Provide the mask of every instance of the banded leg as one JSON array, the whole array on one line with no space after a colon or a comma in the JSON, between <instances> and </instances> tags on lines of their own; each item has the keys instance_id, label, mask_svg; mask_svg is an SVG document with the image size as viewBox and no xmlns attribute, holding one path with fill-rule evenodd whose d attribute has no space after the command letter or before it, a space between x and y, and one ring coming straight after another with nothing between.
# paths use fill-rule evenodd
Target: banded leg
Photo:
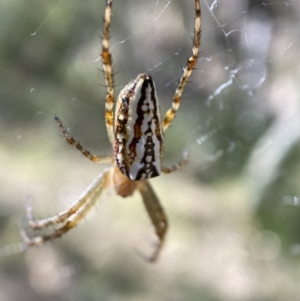
<instances>
[{"instance_id":1,"label":"banded leg","mask_svg":"<svg viewBox=\"0 0 300 301\"><path fill-rule=\"evenodd\" d=\"M111 20L112 0L107 0L106 5L104 19L103 35L102 44L102 50L101 54L103 67L105 78L107 90L106 96L105 111L105 120L108 134L110 142L113 147L114 143L113 120L114 93L114 86L112 66L112 56L109 50L109 33Z\"/></svg>"},{"instance_id":2,"label":"banded leg","mask_svg":"<svg viewBox=\"0 0 300 301\"><path fill-rule=\"evenodd\" d=\"M64 126L59 118L60 117L55 116L54 118L61 132L65 138L67 142L68 143L73 146L78 150L86 157L90 160L96 163L111 163L113 162L113 158L108 156L100 156L91 154L87 149L83 148L81 144L78 142L71 136L70 135Z\"/></svg>"},{"instance_id":3,"label":"banded leg","mask_svg":"<svg viewBox=\"0 0 300 301\"><path fill-rule=\"evenodd\" d=\"M193 41L192 56L188 59L187 66L183 69L183 73L180 80L174 95L173 97L172 108L168 110L164 118L163 123L163 127L164 133L173 120L178 109L180 105L181 97L187 82L190 77L197 62L200 47L201 29L201 13L200 0L195 0L195 10L196 14L194 28L194 36Z\"/></svg>"},{"instance_id":4,"label":"banded leg","mask_svg":"<svg viewBox=\"0 0 300 301\"><path fill-rule=\"evenodd\" d=\"M188 152L186 151L185 150L181 159L178 163L175 164L170 167L167 167L163 166L162 168L162 172L166 174L172 173L180 169L185 165L188 163Z\"/></svg>"},{"instance_id":5,"label":"banded leg","mask_svg":"<svg viewBox=\"0 0 300 301\"><path fill-rule=\"evenodd\" d=\"M27 233L24 229L21 230L21 234L23 239L27 246L37 246L42 244L47 241L55 239L61 237L73 228L85 217L88 212L94 205L98 199L105 188L109 186L110 182L110 173L111 172L107 171L95 180L91 187L81 199L73 206L65 212L56 216L46 219L38 221L32 221L34 226L33 228L34 230L43 228L60 223L66 222L63 226L55 230L51 233L45 235L37 236L30 238Z\"/></svg>"},{"instance_id":6,"label":"banded leg","mask_svg":"<svg viewBox=\"0 0 300 301\"><path fill-rule=\"evenodd\" d=\"M149 259L150 262L154 262L157 260L164 243L164 241L168 226L167 218L161 205L160 204L159 200L156 195L149 182L145 181L143 185L139 188L145 206L154 227L159 240L155 250L152 255Z\"/></svg>"}]
</instances>

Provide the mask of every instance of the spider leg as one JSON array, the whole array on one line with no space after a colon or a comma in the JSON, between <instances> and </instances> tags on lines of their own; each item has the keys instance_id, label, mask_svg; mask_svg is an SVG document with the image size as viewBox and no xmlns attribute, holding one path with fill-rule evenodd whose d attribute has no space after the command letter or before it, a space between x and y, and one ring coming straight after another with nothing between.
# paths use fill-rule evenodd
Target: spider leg
<instances>
[{"instance_id":1,"label":"spider leg","mask_svg":"<svg viewBox=\"0 0 300 301\"><path fill-rule=\"evenodd\" d=\"M162 172L166 174L172 173L180 169L185 165L188 163L188 152L186 151L184 151L181 160L179 162L169 167L163 166L162 167Z\"/></svg>"},{"instance_id":2,"label":"spider leg","mask_svg":"<svg viewBox=\"0 0 300 301\"><path fill-rule=\"evenodd\" d=\"M164 118L163 123L163 127L164 133L173 120L178 109L180 105L181 97L185 86L192 73L195 66L197 62L200 46L201 30L201 15L200 0L195 0L195 10L196 14L194 28L194 36L193 41L192 56L188 60L186 67L183 69L183 73L180 80L173 97L172 108L168 110Z\"/></svg>"},{"instance_id":3,"label":"spider leg","mask_svg":"<svg viewBox=\"0 0 300 301\"><path fill-rule=\"evenodd\" d=\"M57 223L66 222L62 227L55 229L52 233L44 235L34 237L30 238L27 233L24 229L21 230L21 234L23 239L27 246L37 246L42 244L47 241L55 239L61 237L73 228L77 226L82 219L86 216L88 212L94 205L102 193L104 189L108 187L110 183L110 171L106 171L105 173L97 178L85 194L77 203L64 213L58 215L51 218L39 221L33 221L35 225L34 229L40 229Z\"/></svg>"},{"instance_id":4,"label":"spider leg","mask_svg":"<svg viewBox=\"0 0 300 301\"><path fill-rule=\"evenodd\" d=\"M86 149L82 147L82 145L73 138L68 132L64 126L59 118L60 117L55 116L54 118L61 132L65 138L67 142L68 143L73 146L78 150L86 157L90 160L96 163L103 163L103 164L107 163L111 163L113 162L113 158L108 156L100 156L91 154L91 152Z\"/></svg>"},{"instance_id":5,"label":"spider leg","mask_svg":"<svg viewBox=\"0 0 300 301\"><path fill-rule=\"evenodd\" d=\"M151 262L155 262L157 260L164 243L164 241L168 226L167 218L157 196L156 195L149 182L145 181L143 185L139 189L140 193L141 193L144 204L154 227L159 240L154 252L148 260Z\"/></svg>"},{"instance_id":6,"label":"spider leg","mask_svg":"<svg viewBox=\"0 0 300 301\"><path fill-rule=\"evenodd\" d=\"M103 33L102 46L102 50L101 54L104 73L106 84L107 90L106 94L105 113L105 119L107 131L111 145L114 146L113 118L114 94L114 86L112 66L112 56L109 50L109 34L111 19L112 4L112 0L107 0L106 5L104 19Z\"/></svg>"},{"instance_id":7,"label":"spider leg","mask_svg":"<svg viewBox=\"0 0 300 301\"><path fill-rule=\"evenodd\" d=\"M28 224L32 230L37 230L41 229L46 228L53 225L65 222L69 217L75 214L82 209L93 195L95 193L94 190L99 186L98 182L103 180L102 179L103 175L101 174L91 185L81 198L73 205L68 209L53 216L48 218L38 220L34 220L32 212L32 208L30 203L29 202L26 206L26 215L28 223Z\"/></svg>"}]
</instances>

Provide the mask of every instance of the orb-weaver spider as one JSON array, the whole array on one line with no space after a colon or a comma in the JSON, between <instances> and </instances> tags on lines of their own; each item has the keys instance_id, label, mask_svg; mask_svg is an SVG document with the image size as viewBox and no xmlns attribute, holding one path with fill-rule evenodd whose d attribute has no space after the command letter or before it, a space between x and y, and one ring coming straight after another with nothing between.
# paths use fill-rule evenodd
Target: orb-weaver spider
<instances>
[{"instance_id":1,"label":"orb-weaver spider","mask_svg":"<svg viewBox=\"0 0 300 301\"><path fill-rule=\"evenodd\" d=\"M77 148L82 154L95 163L111 163L112 167L96 178L85 194L70 208L52 217L40 220L33 220L31 206L27 205L27 214L29 226L34 230L46 228L52 225L63 224L62 226L55 229L52 233L33 237L29 237L26 231L22 230L22 235L27 246L34 246L62 236L77 225L85 216L89 210L93 206L104 190L113 185L118 195L125 197L132 195L137 189L141 195L147 211L154 226L159 240L158 244L149 260L154 262L157 258L163 245L168 225L167 218L159 201L148 180L161 174L174 172L188 162L185 154L180 162L171 167L162 166L162 161L164 146L164 133L173 120L178 109L184 88L197 62L200 44L201 22L200 0L195 0L195 19L192 55L189 59L181 77L173 98L172 108L168 110L163 120L161 120L160 108L154 82L150 76L144 73L140 74L121 90L116 105L116 117L113 124L114 88L112 66L112 56L109 50L109 29L111 21L112 0L108 0L106 4L104 20L102 48L101 54L107 90L105 108L105 119L108 136L114 151L114 157L103 157L92 154L71 137L58 117L54 117L59 128L68 143Z\"/></svg>"}]
</instances>

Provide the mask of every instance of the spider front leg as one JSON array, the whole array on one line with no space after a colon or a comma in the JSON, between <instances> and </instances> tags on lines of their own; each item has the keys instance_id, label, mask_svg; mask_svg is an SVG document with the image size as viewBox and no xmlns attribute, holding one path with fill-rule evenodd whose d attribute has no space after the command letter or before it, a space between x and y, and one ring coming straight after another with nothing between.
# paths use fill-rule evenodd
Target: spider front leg
<instances>
[{"instance_id":1,"label":"spider front leg","mask_svg":"<svg viewBox=\"0 0 300 301\"><path fill-rule=\"evenodd\" d=\"M110 142L113 147L114 144L114 139L113 120L114 114L113 116L114 96L114 85L112 65L112 55L109 50L109 34L111 18L112 4L112 0L107 0L106 5L104 17L103 35L102 44L102 48L101 55L104 73L107 90L106 94L105 109L105 119L107 131Z\"/></svg>"},{"instance_id":2,"label":"spider front leg","mask_svg":"<svg viewBox=\"0 0 300 301\"><path fill-rule=\"evenodd\" d=\"M73 138L68 132L64 126L59 118L60 117L55 116L54 118L61 132L65 138L67 142L68 143L73 146L78 150L86 157L90 160L96 163L111 163L113 162L113 158L108 156L100 156L91 154L91 152L86 149L82 147L82 145Z\"/></svg>"},{"instance_id":3,"label":"spider front leg","mask_svg":"<svg viewBox=\"0 0 300 301\"><path fill-rule=\"evenodd\" d=\"M35 221L32 218L31 213L30 215L29 226L34 230L45 228L55 224L65 223L62 227L55 229L52 233L44 235L32 237L33 238L29 237L28 233L22 228L21 233L23 239L27 246L37 246L42 244L50 240L58 238L62 236L68 232L73 228L85 217L88 212L94 205L102 193L110 184L110 172L106 171L103 175L99 176L92 184L86 193L73 206L66 211L55 216L46 219Z\"/></svg>"},{"instance_id":4,"label":"spider front leg","mask_svg":"<svg viewBox=\"0 0 300 301\"><path fill-rule=\"evenodd\" d=\"M160 204L159 200L156 195L149 182L145 181L143 185L139 189L145 206L157 234L159 241L152 255L148 260L151 262L155 262L157 260L164 243L166 232L167 232L168 224L167 218L161 205Z\"/></svg>"},{"instance_id":5,"label":"spider front leg","mask_svg":"<svg viewBox=\"0 0 300 301\"><path fill-rule=\"evenodd\" d=\"M200 46L201 30L201 13L200 0L195 0L195 10L196 14L194 28L194 36L193 41L192 56L188 60L186 67L183 69L183 73L181 77L175 92L173 99L172 108L168 110L164 118L163 123L163 127L164 133L172 122L178 109L179 109L181 98L183 92L186 84L191 75L196 64L197 63Z\"/></svg>"}]
</instances>

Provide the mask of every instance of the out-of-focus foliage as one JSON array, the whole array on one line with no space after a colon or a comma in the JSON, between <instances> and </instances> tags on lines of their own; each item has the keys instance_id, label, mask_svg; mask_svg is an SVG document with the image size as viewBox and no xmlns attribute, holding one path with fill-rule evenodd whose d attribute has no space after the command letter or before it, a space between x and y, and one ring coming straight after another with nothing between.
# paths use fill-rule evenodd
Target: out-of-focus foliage
<instances>
[{"instance_id":1,"label":"out-of-focus foliage","mask_svg":"<svg viewBox=\"0 0 300 301\"><path fill-rule=\"evenodd\" d=\"M184 148L190 151L190 165L175 174L153 179L152 183L168 214L170 229L164 250L158 263L152 266L140 259L136 251L150 253L155 237L138 193L128 200L117 197L112 189L105 194L85 222L62 239L42 247L23 252L19 231L20 224L25 221L25 204L30 200L37 218L50 216L70 206L106 166L92 164L64 142L52 117L57 114L77 139L87 148L98 154L112 154L103 121L105 90L99 55L101 47L102 20L105 0L52 1L46 0L0 1L0 260L0 301L10 300L208 300L283 301L299 299L300 211L300 164L299 147L300 125L299 76L299 20L300 4L296 1L202 1L202 38L201 53L197 68L186 88L178 115L166 135L165 162L171 164L179 159ZM192 0L156 1L114 0L110 42L114 61L116 95L123 86L141 72L148 72L155 79L163 113L169 108L178 79L190 53L193 30L194 4Z\"/></svg>"}]
</instances>

